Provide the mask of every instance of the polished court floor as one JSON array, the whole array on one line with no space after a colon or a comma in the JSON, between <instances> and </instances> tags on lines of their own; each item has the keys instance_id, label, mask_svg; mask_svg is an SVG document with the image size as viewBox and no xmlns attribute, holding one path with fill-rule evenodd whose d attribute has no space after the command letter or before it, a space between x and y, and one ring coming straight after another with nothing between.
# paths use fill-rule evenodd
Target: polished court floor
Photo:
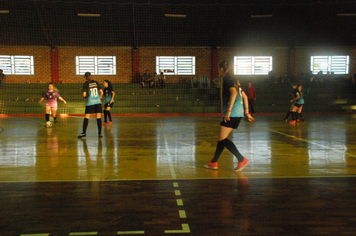
<instances>
[{"instance_id":1,"label":"polished court floor","mask_svg":"<svg viewBox=\"0 0 356 236\"><path fill-rule=\"evenodd\" d=\"M224 151L219 161L219 170L209 170L202 168L212 157L216 148L220 116L158 116L114 117L112 125L103 127L103 139L98 139L95 119L91 116L86 139L78 139L77 135L81 133L83 117L60 117L52 128L44 128L44 117L0 117L0 235L171 235L355 235L356 225L356 114L306 114L306 122L293 125L281 122L284 115L258 115L254 124L244 121L230 136L242 154L251 161L241 173L233 171L237 161L228 151Z\"/></svg>"}]
</instances>

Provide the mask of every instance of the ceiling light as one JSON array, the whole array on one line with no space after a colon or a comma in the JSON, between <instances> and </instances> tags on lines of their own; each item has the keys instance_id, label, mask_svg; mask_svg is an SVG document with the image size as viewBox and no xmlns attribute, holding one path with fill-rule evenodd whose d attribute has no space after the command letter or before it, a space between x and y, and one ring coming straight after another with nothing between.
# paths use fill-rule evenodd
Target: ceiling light
<instances>
[{"instance_id":1,"label":"ceiling light","mask_svg":"<svg viewBox=\"0 0 356 236\"><path fill-rule=\"evenodd\" d=\"M170 17L181 18L185 18L186 16L187 15L177 14L165 14L166 17Z\"/></svg>"},{"instance_id":2,"label":"ceiling light","mask_svg":"<svg viewBox=\"0 0 356 236\"><path fill-rule=\"evenodd\" d=\"M100 14L93 14L81 13L76 14L81 17L100 17Z\"/></svg>"},{"instance_id":3,"label":"ceiling light","mask_svg":"<svg viewBox=\"0 0 356 236\"><path fill-rule=\"evenodd\" d=\"M9 14L9 10L0 10L0 14Z\"/></svg>"},{"instance_id":4,"label":"ceiling light","mask_svg":"<svg viewBox=\"0 0 356 236\"><path fill-rule=\"evenodd\" d=\"M269 15L251 15L251 18L269 18L274 16L271 14L267 14Z\"/></svg>"},{"instance_id":5,"label":"ceiling light","mask_svg":"<svg viewBox=\"0 0 356 236\"><path fill-rule=\"evenodd\" d=\"M342 16L340 17L347 16L356 16L356 13L341 13L337 14L337 16Z\"/></svg>"}]
</instances>

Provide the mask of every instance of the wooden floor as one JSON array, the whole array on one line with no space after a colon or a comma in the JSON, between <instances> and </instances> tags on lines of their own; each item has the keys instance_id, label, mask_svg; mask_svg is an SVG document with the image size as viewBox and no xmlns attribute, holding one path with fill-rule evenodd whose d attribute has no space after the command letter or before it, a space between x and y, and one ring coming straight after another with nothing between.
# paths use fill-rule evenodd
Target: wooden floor
<instances>
[{"instance_id":1,"label":"wooden floor","mask_svg":"<svg viewBox=\"0 0 356 236\"><path fill-rule=\"evenodd\" d=\"M307 122L292 125L282 122L283 115L256 116L256 124L242 122L237 130L230 136L242 154L250 160L249 165L240 173L233 171L237 161L226 149L219 160L219 170L207 170L202 167L212 158L216 147L220 116L164 116L114 117L112 126L103 128L103 139L98 139L95 118L91 117L86 138L82 140L77 138L82 128L83 117L63 117L51 128L44 128L44 117L0 117L0 236L37 235L189 235L356 235L356 114L306 114Z\"/></svg>"}]
</instances>

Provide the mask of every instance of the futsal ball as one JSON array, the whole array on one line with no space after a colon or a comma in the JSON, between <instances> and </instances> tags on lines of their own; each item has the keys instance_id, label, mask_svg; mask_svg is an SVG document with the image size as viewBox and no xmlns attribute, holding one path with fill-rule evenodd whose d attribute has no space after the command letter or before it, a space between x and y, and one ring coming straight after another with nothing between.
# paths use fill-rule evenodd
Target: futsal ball
<instances>
[{"instance_id":1,"label":"futsal ball","mask_svg":"<svg viewBox=\"0 0 356 236\"><path fill-rule=\"evenodd\" d=\"M49 121L46 122L46 127L48 128L52 127L52 123Z\"/></svg>"}]
</instances>

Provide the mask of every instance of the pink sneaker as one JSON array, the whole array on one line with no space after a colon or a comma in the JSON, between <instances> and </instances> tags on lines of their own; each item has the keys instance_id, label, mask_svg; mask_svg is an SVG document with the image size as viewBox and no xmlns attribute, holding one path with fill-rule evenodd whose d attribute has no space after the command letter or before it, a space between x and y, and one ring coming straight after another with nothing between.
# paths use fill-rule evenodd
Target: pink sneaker
<instances>
[{"instance_id":1,"label":"pink sneaker","mask_svg":"<svg viewBox=\"0 0 356 236\"><path fill-rule=\"evenodd\" d=\"M249 162L249 161L248 159L244 157L243 161L242 162L238 162L237 167L236 166L235 171L242 171L246 166Z\"/></svg>"},{"instance_id":2,"label":"pink sneaker","mask_svg":"<svg viewBox=\"0 0 356 236\"><path fill-rule=\"evenodd\" d=\"M207 163L209 164L204 165L204 168L210 169L214 169L214 170L218 169L218 163L216 162L212 163L212 162Z\"/></svg>"}]
</instances>

